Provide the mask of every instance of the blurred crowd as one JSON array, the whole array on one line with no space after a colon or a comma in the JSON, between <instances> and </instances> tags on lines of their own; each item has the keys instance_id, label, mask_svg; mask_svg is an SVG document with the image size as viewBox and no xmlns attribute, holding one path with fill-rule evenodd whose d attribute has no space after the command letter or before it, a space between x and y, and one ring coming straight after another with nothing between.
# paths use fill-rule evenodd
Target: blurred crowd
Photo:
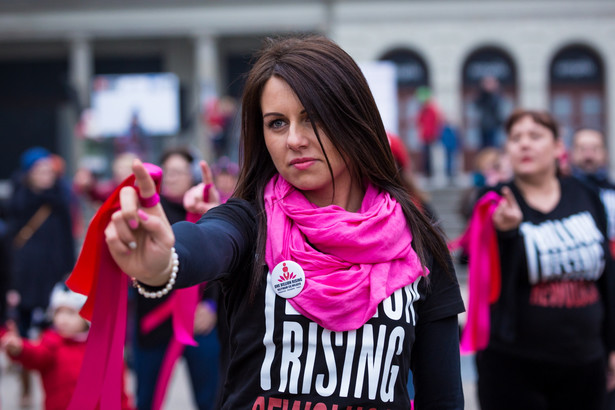
<instances>
[{"instance_id":1,"label":"blurred crowd","mask_svg":"<svg viewBox=\"0 0 615 410\"><path fill-rule=\"evenodd\" d=\"M19 403L25 408L41 403L32 403L32 371L40 372L45 398L44 408L63 409L67 407L76 383L84 356L89 324L78 315L86 298L69 290L64 283L73 267L88 224L85 215L92 215L132 171L132 163L140 155L129 150L119 153L112 161L112 178L102 179L86 167L78 169L73 176L66 175L64 160L42 147L32 147L21 154L20 163L11 180L12 194L1 206L0 231L2 240L0 248L0 312L2 323L0 345L14 363L11 370L19 373L21 386ZM126 390L122 402L124 408L151 408L160 368L172 338L173 330L169 307L172 303L172 296L154 300L137 297L131 288L129 304L128 333L126 344L126 368L133 371L137 380L135 391ZM200 165L200 154L192 147L174 146L164 150L156 164L162 168L164 175L161 186L161 203L170 221L175 222L188 219L188 213L184 204L184 193L203 182L202 167L205 166L220 204L232 195L239 170L238 164L226 156L221 156L211 165ZM217 387L217 360L219 345L216 329L217 288L203 285L199 290L199 302L196 308L194 330L198 347L187 347L182 351L187 360L196 406L201 409L212 408Z\"/></svg>"}]
</instances>

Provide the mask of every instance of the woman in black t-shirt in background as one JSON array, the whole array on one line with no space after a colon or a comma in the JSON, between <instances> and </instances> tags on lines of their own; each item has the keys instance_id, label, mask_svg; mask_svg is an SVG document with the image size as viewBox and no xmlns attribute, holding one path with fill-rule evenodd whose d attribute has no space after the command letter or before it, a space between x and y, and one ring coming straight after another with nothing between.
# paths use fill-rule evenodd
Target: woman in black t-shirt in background
<instances>
[{"instance_id":1,"label":"woman in black t-shirt in background","mask_svg":"<svg viewBox=\"0 0 615 410\"><path fill-rule=\"evenodd\" d=\"M528 110L514 111L506 124L507 137L506 146L514 172L513 181L495 188L504 196L493 214L500 254L502 287L499 300L491 306L491 333L488 348L477 353L478 393L482 410L531 409L602 409L606 386L614 388L612 373L615 362L614 319L613 299L615 295L613 266L605 238L606 220L599 198L576 179L558 176L557 160L564 150L555 121L548 113Z\"/></svg>"}]
</instances>

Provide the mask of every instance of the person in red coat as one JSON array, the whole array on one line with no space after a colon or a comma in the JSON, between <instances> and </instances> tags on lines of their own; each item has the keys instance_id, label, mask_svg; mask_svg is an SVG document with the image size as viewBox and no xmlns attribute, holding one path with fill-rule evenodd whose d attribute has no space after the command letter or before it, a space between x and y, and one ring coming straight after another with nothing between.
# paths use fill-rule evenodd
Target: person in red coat
<instances>
[{"instance_id":1,"label":"person in red coat","mask_svg":"<svg viewBox=\"0 0 615 410\"><path fill-rule=\"evenodd\" d=\"M71 291L62 283L55 286L52 292L50 303L50 311L53 316L53 328L46 330L38 341L31 341L20 336L15 324L10 321L7 326L7 330L0 340L0 345L8 354L12 360L21 363L24 367L40 372L45 394L45 410L63 410L67 408L70 402L77 383L85 352L89 326L88 322L79 315L79 311L85 302L86 297ZM133 409L130 398L123 391L122 400L122 409Z\"/></svg>"},{"instance_id":2,"label":"person in red coat","mask_svg":"<svg viewBox=\"0 0 615 410\"><path fill-rule=\"evenodd\" d=\"M431 177L433 169L432 170L431 149L432 145L437 142L440 138L442 127L442 120L440 112L437 106L431 96L431 91L426 87L419 87L416 92L417 100L421 103L421 107L418 113L416 125L419 139L422 145L423 159L423 170L426 177Z\"/></svg>"}]
</instances>

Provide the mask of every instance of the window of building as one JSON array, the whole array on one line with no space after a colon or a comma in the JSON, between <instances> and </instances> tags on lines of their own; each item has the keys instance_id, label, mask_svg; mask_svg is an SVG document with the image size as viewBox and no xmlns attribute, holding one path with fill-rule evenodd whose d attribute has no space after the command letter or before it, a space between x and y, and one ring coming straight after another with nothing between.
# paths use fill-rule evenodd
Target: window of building
<instances>
[{"instance_id":1,"label":"window of building","mask_svg":"<svg viewBox=\"0 0 615 410\"><path fill-rule=\"evenodd\" d=\"M550 69L550 109L560 124L562 137L568 147L571 142L572 135L576 129L583 127L592 128L606 132L605 113L604 70L602 60L598 54L588 47L581 45L570 45L557 52L551 62Z\"/></svg>"},{"instance_id":2,"label":"window of building","mask_svg":"<svg viewBox=\"0 0 615 410\"><path fill-rule=\"evenodd\" d=\"M429 87L430 83L428 68L423 58L417 53L408 49L402 48L396 48L385 53L380 59L382 61L390 61L395 64L397 71L398 105L399 124L398 129L399 135L403 140L408 148L414 164L418 164L420 160L420 154L421 144L418 138L416 126L416 119L421 105L416 97L416 90L420 87L425 86Z\"/></svg>"},{"instance_id":3,"label":"window of building","mask_svg":"<svg viewBox=\"0 0 615 410\"><path fill-rule=\"evenodd\" d=\"M503 122L516 106L517 96L517 70L512 58L504 51L495 47L482 47L470 53L463 64L462 73L462 106L463 120L461 137L464 151L464 167L468 172L474 168L474 157L477 151L487 146L501 146L505 138L503 127ZM490 82L496 88L495 93L497 102L497 109L490 110L485 108L485 96L480 96L485 84Z\"/></svg>"}]
</instances>

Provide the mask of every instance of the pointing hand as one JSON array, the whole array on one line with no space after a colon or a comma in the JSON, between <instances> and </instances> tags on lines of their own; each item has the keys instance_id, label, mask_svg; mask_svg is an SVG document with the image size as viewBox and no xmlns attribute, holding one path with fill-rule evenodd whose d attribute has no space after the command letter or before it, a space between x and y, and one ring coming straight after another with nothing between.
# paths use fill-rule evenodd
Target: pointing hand
<instances>
[{"instance_id":1,"label":"pointing hand","mask_svg":"<svg viewBox=\"0 0 615 410\"><path fill-rule=\"evenodd\" d=\"M495 210L492 218L495 228L499 231L506 231L514 229L518 227L522 221L523 215L514 195L509 187L504 187L502 190L502 199Z\"/></svg>"}]
</instances>

